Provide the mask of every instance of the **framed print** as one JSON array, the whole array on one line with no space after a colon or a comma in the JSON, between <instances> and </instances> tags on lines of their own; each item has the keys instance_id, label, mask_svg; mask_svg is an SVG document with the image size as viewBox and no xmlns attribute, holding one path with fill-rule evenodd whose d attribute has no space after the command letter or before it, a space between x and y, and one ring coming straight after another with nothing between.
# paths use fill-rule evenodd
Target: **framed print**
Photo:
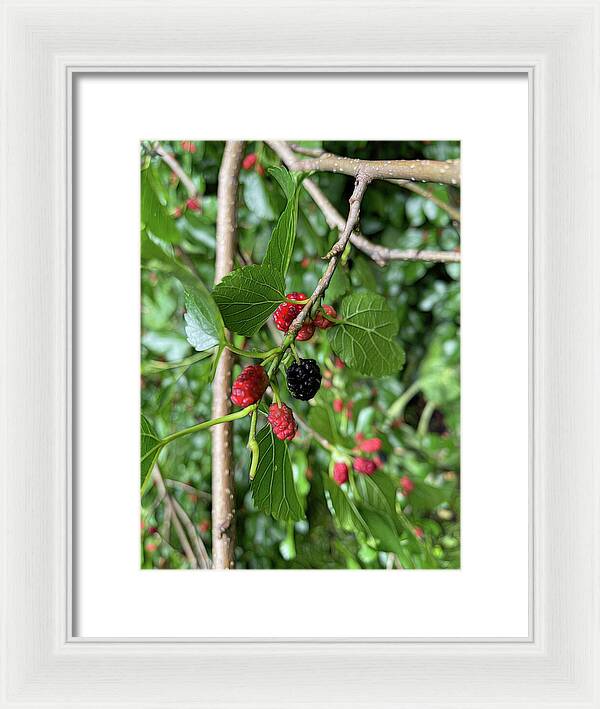
<instances>
[{"instance_id":1,"label":"framed print","mask_svg":"<svg viewBox=\"0 0 600 709\"><path fill-rule=\"evenodd\" d=\"M326 706L373 707L600 707L595 668L598 662L597 308L598 17L598 3L505 3L294 3L71 2L3 3L2 238L4 375L2 379L3 521L2 706Z\"/></svg>"}]
</instances>

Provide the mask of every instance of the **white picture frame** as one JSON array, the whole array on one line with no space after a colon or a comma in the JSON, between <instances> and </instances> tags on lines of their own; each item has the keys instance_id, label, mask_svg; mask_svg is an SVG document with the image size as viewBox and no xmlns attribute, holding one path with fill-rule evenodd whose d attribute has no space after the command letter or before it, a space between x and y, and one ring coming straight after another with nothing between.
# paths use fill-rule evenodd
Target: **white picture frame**
<instances>
[{"instance_id":1,"label":"white picture frame","mask_svg":"<svg viewBox=\"0 0 600 709\"><path fill-rule=\"evenodd\" d=\"M600 503L598 478L598 369L600 279L597 242L600 134L598 128L599 1L515 2L420 1L413 3L262 0L252 5L229 0L213 3L178 0L174 3L44 0L31 4L8 0L3 3L2 228L2 429L2 597L1 707L99 706L138 707L324 707L336 703L345 707L572 707L598 709L599 621L598 562ZM71 87L79 72L521 72L528 75L531 94L531 328L532 632L525 641L309 641L86 640L72 636L71 551L71 282Z\"/></svg>"}]
</instances>

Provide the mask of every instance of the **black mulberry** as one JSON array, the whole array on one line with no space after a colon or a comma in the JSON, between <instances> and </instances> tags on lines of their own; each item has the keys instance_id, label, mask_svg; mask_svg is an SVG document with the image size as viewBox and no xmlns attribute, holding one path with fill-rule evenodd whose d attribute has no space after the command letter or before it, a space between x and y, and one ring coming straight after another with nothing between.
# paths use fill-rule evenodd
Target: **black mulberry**
<instances>
[{"instance_id":1,"label":"black mulberry","mask_svg":"<svg viewBox=\"0 0 600 709\"><path fill-rule=\"evenodd\" d=\"M300 359L300 362L294 362L287 370L287 384L289 392L294 398L306 401L314 397L320 387L321 381L321 373L318 365L316 361L312 359Z\"/></svg>"}]
</instances>

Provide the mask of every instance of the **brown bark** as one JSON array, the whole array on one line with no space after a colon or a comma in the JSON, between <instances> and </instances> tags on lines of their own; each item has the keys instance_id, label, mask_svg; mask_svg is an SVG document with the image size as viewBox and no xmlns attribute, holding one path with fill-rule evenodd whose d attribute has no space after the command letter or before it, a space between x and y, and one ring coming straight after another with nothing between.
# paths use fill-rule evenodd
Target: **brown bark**
<instances>
[{"instance_id":1,"label":"brown bark","mask_svg":"<svg viewBox=\"0 0 600 709\"><path fill-rule=\"evenodd\" d=\"M214 569L228 569L233 567L235 546L234 504L235 500L232 455L232 433L231 422L212 427L212 564ZM236 229L237 197L240 169L243 156L244 143L240 141L227 141L218 178L218 203L215 269L215 284L233 269ZM230 391L233 354L226 348L222 354L217 368L213 384L212 418L220 417L230 413Z\"/></svg>"},{"instance_id":2,"label":"brown bark","mask_svg":"<svg viewBox=\"0 0 600 709\"><path fill-rule=\"evenodd\" d=\"M303 159L295 158L290 168L297 171L321 171L345 174L356 178L361 175L369 179L399 179L413 181L435 182L454 185L460 185L460 160L443 161L425 160L364 160L339 156L328 153L324 153L318 157ZM273 148L284 141L268 141Z\"/></svg>"}]
</instances>

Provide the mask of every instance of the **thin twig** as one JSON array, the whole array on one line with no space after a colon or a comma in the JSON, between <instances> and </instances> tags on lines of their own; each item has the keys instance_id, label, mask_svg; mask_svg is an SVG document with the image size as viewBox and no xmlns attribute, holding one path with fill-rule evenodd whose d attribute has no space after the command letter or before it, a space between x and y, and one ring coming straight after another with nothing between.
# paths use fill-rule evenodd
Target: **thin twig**
<instances>
[{"instance_id":1,"label":"thin twig","mask_svg":"<svg viewBox=\"0 0 600 709\"><path fill-rule=\"evenodd\" d=\"M173 505L173 500L167 491L158 465L155 465L152 474L152 480L156 488L159 495L164 502L165 506L169 508L172 523L186 558L192 568L198 568L198 562L187 538L184 530L179 519L176 514Z\"/></svg>"},{"instance_id":2,"label":"thin twig","mask_svg":"<svg viewBox=\"0 0 600 709\"><path fill-rule=\"evenodd\" d=\"M308 433L325 449L331 452L335 450L334 446L331 444L322 436L315 430L296 412L293 413L300 426Z\"/></svg>"},{"instance_id":3,"label":"thin twig","mask_svg":"<svg viewBox=\"0 0 600 709\"><path fill-rule=\"evenodd\" d=\"M153 143L153 152L163 160L178 177L186 189L190 197L197 197L197 190L195 185L190 177L185 172L178 162L171 154L166 152L159 142Z\"/></svg>"},{"instance_id":4,"label":"thin twig","mask_svg":"<svg viewBox=\"0 0 600 709\"><path fill-rule=\"evenodd\" d=\"M355 230L351 235L350 240L353 245L367 255L380 266L384 266L388 261L396 260L438 262L460 262L460 256L458 252L406 249L392 249L374 244ZM340 230L345 227L346 221L313 180L306 177L302 184L322 212L330 228ZM294 160L293 152L285 141L273 141L268 144L285 164L290 168Z\"/></svg>"},{"instance_id":5,"label":"thin twig","mask_svg":"<svg viewBox=\"0 0 600 709\"><path fill-rule=\"evenodd\" d=\"M179 502L174 498L172 498L172 505L174 510L185 529L189 538L193 544L198 565L201 569L208 569L212 567L208 553L204 544L197 532L191 520Z\"/></svg>"},{"instance_id":6,"label":"thin twig","mask_svg":"<svg viewBox=\"0 0 600 709\"><path fill-rule=\"evenodd\" d=\"M361 202L371 178L360 173L356 178L353 192L349 200L349 211L347 221L337 241L326 257L329 261L325 272L319 281L315 289L300 313L296 317L289 327L287 336L293 340L300 329L304 321L309 314L313 306L325 292L332 278L338 263L357 223L358 223Z\"/></svg>"},{"instance_id":7,"label":"thin twig","mask_svg":"<svg viewBox=\"0 0 600 709\"><path fill-rule=\"evenodd\" d=\"M432 192L421 185L405 180L400 180L390 179L386 181L398 185L433 202L436 206L446 212L454 222L460 222L460 211L438 197Z\"/></svg>"},{"instance_id":8,"label":"thin twig","mask_svg":"<svg viewBox=\"0 0 600 709\"><path fill-rule=\"evenodd\" d=\"M211 499L211 494L200 490L184 482L172 479L165 479L166 485L170 487L176 487L190 494L196 495L197 497L202 498L208 501Z\"/></svg>"}]
</instances>

